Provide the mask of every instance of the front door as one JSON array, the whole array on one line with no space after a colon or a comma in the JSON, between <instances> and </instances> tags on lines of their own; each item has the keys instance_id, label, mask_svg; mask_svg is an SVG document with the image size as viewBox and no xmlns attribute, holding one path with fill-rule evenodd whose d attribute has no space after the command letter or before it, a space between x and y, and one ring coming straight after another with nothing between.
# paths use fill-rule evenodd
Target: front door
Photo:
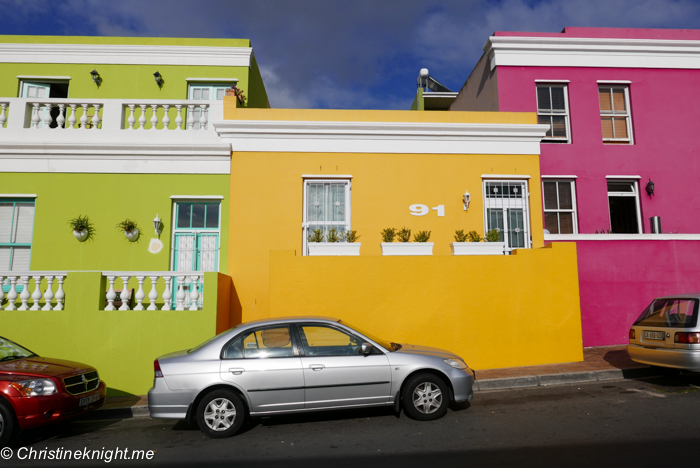
<instances>
[{"instance_id":1,"label":"front door","mask_svg":"<svg viewBox=\"0 0 700 468\"><path fill-rule=\"evenodd\" d=\"M302 409L304 405L304 377L300 358L292 342L289 325L274 325L251 330L233 340L225 349L221 363L220 372L222 380L233 383L248 394L251 402L251 412L269 412Z\"/></svg>"},{"instance_id":2,"label":"front door","mask_svg":"<svg viewBox=\"0 0 700 468\"><path fill-rule=\"evenodd\" d=\"M391 375L388 358L383 354L371 354L366 356L361 353L361 347L363 340L343 330L326 325L314 324L303 324L298 327L305 355L301 359L305 384L305 408L324 408L382 404L390 401Z\"/></svg>"}]
</instances>

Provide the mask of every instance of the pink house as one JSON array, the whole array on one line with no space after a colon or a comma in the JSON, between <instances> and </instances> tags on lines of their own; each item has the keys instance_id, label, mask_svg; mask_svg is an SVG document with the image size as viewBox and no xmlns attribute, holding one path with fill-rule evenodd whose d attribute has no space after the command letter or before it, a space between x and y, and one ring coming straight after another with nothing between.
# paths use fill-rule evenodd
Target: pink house
<instances>
[{"instance_id":1,"label":"pink house","mask_svg":"<svg viewBox=\"0 0 700 468\"><path fill-rule=\"evenodd\" d=\"M541 146L541 167L546 241L576 241L578 250L580 293L584 346L600 346L626 343L630 325L655 296L700 291L700 117L700 30L611 29L607 28L566 28L560 33L531 33L497 32L485 43L483 55L448 110L538 112L538 121L551 127Z\"/></svg>"}]
</instances>

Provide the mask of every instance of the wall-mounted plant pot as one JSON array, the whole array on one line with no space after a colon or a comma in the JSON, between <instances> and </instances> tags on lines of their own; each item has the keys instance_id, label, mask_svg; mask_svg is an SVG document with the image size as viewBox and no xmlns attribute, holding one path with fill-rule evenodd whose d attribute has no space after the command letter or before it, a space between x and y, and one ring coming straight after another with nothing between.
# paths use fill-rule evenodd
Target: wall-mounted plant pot
<instances>
[{"instance_id":1,"label":"wall-mounted plant pot","mask_svg":"<svg viewBox=\"0 0 700 468\"><path fill-rule=\"evenodd\" d=\"M326 243L308 242L309 256L359 256L361 243L358 242L354 243L343 242L333 243Z\"/></svg>"},{"instance_id":2,"label":"wall-mounted plant pot","mask_svg":"<svg viewBox=\"0 0 700 468\"><path fill-rule=\"evenodd\" d=\"M450 244L452 255L504 255L505 249L505 242L456 242Z\"/></svg>"},{"instance_id":3,"label":"wall-mounted plant pot","mask_svg":"<svg viewBox=\"0 0 700 468\"><path fill-rule=\"evenodd\" d=\"M124 234L126 237L130 242L134 242L138 240L140 234L138 229L135 229L131 231L124 231Z\"/></svg>"},{"instance_id":4,"label":"wall-mounted plant pot","mask_svg":"<svg viewBox=\"0 0 700 468\"><path fill-rule=\"evenodd\" d=\"M86 241L89 235L89 231L87 229L85 230L79 231L73 230L73 233L76 238L79 242L83 242Z\"/></svg>"},{"instance_id":5,"label":"wall-mounted plant pot","mask_svg":"<svg viewBox=\"0 0 700 468\"><path fill-rule=\"evenodd\" d=\"M432 255L432 252L434 244L433 242L399 242L397 243L381 243L382 255L387 256L419 256Z\"/></svg>"}]
</instances>

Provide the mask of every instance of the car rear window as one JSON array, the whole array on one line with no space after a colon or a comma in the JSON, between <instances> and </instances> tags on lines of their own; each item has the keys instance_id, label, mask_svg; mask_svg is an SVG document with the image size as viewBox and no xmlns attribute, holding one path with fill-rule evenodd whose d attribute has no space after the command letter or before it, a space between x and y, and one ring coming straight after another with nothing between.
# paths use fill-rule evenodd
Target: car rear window
<instances>
[{"instance_id":1,"label":"car rear window","mask_svg":"<svg viewBox=\"0 0 700 468\"><path fill-rule=\"evenodd\" d=\"M698 299L689 299L667 298L665 299L655 299L643 312L634 324L644 326L674 328L688 328L695 327L697 323L698 307Z\"/></svg>"}]
</instances>

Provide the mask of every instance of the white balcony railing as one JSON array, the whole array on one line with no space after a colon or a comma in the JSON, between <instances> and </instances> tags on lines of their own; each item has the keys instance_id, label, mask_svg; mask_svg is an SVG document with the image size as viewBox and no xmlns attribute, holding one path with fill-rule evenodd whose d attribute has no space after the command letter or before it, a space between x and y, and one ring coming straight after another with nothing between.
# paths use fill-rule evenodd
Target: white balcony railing
<instances>
[{"instance_id":1,"label":"white balcony railing","mask_svg":"<svg viewBox=\"0 0 700 468\"><path fill-rule=\"evenodd\" d=\"M30 272L0 272L0 309L9 311L18 310L54 310L58 311L63 310L64 295L63 284L68 272L28 271ZM3 285L9 286L9 291L5 295ZM7 303L3 309L2 303L7 298ZM21 303L18 307L18 298Z\"/></svg>"},{"instance_id":2,"label":"white balcony railing","mask_svg":"<svg viewBox=\"0 0 700 468\"><path fill-rule=\"evenodd\" d=\"M105 310L130 310L131 291L128 286L132 277L136 279L138 287L134 295L135 305L132 310L171 310L174 304L174 310L198 310L202 308L203 300L204 272L102 272L103 276L107 278L108 290L105 295L106 303ZM150 285L150 290L147 297L145 291ZM117 301L121 303L119 307L114 306ZM149 284L144 287L147 277ZM121 287L121 291L117 294L117 288ZM158 288L162 290L162 294L158 292Z\"/></svg>"},{"instance_id":3,"label":"white balcony railing","mask_svg":"<svg viewBox=\"0 0 700 468\"><path fill-rule=\"evenodd\" d=\"M114 99L94 100L88 99L80 100L72 99L0 98L0 131L13 128L30 128L40 130L121 130L208 130L210 120L223 120L223 101L181 100L126 100Z\"/></svg>"}]
</instances>

